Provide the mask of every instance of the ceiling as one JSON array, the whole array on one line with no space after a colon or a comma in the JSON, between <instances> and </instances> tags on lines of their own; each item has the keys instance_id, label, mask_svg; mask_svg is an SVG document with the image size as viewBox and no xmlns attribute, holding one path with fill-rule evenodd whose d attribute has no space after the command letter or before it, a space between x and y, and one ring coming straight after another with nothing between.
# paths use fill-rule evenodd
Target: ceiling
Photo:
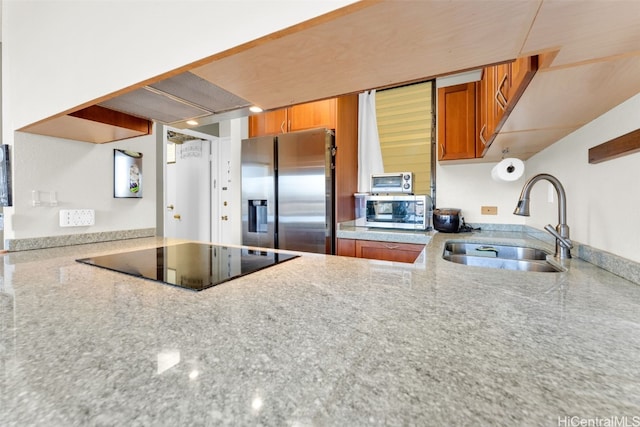
<instances>
[{"instance_id":1,"label":"ceiling","mask_svg":"<svg viewBox=\"0 0 640 427\"><path fill-rule=\"evenodd\" d=\"M195 119L217 113L221 113L249 107L249 102L190 72L184 72L178 75L159 81L99 103L100 106L134 115L139 117L148 118L164 123L172 123L191 119Z\"/></svg>"},{"instance_id":2,"label":"ceiling","mask_svg":"<svg viewBox=\"0 0 640 427\"><path fill-rule=\"evenodd\" d=\"M632 73L640 62L640 0L603 1L530 0L516 1L492 0L411 0L407 1L385 0L359 2L296 26L198 61L179 70L173 70L125 93L121 92L98 105L179 127L187 127L185 120L195 117L212 121L249 114L247 106L254 104L266 110L376 88L423 80L506 61L522 56L558 51L543 67L544 73L595 64L593 73L576 73L597 92L599 79L607 79L606 71L613 72L621 88L602 105L616 105L640 91L636 84L631 84L626 80L639 80ZM575 128L605 112L597 108L556 127ZM602 63L613 63L622 58L626 60L627 73L596 65ZM556 138L563 132L551 132L546 128L546 138ZM540 85L553 87L549 73ZM559 86L560 95L570 96ZM527 131L533 129L517 128L510 131ZM572 109L571 104L564 102L563 108Z\"/></svg>"}]
</instances>

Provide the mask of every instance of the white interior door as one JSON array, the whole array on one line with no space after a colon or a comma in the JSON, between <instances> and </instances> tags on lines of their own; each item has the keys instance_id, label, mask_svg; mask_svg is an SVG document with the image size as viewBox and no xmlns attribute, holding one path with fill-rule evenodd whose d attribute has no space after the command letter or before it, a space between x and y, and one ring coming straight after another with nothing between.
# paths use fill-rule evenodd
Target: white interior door
<instances>
[{"instance_id":1,"label":"white interior door","mask_svg":"<svg viewBox=\"0 0 640 427\"><path fill-rule=\"evenodd\" d=\"M213 195L214 205L212 209L217 208L218 215L213 217L213 233L216 241L222 244L234 244L234 229L237 225L237 215L234 215L233 209L234 203L234 191L240 191L236 187L232 176L233 168L231 161L231 142L230 137L221 137L218 142L217 147L217 160L218 170L217 179L215 183L212 187L214 188Z\"/></svg>"},{"instance_id":2,"label":"white interior door","mask_svg":"<svg viewBox=\"0 0 640 427\"><path fill-rule=\"evenodd\" d=\"M164 236L169 237L177 237L178 232L177 227L178 222L173 217L175 210L177 188L176 175L176 163L172 160L167 162L165 170L164 184L165 200L164 229ZM171 143L165 143L168 152L175 153L175 144Z\"/></svg>"},{"instance_id":3,"label":"white interior door","mask_svg":"<svg viewBox=\"0 0 640 427\"><path fill-rule=\"evenodd\" d=\"M175 151L175 163L168 162L166 166L165 183L166 208L165 215L165 236L175 238L210 242L211 238L211 189L210 185L212 173L211 168L211 150L213 137L205 135L193 140L174 145ZM179 132L187 134L187 131L179 130ZM172 144L167 141L168 147Z\"/></svg>"}]
</instances>

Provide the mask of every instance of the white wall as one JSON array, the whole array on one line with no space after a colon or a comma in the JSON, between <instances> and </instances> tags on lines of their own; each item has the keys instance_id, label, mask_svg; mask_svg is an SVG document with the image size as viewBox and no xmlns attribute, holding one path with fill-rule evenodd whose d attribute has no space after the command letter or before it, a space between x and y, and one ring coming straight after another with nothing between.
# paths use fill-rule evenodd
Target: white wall
<instances>
[{"instance_id":1,"label":"white wall","mask_svg":"<svg viewBox=\"0 0 640 427\"><path fill-rule=\"evenodd\" d=\"M638 94L530 159L527 163L528 175L545 172L550 173L560 180L567 192L568 220L572 238L580 242L640 263L640 159L640 152L597 164L588 164L588 149L639 128L640 124L640 94ZM532 193L531 216L526 223L540 229L547 223L557 224L557 205L547 203L546 186L539 182Z\"/></svg>"},{"instance_id":2,"label":"white wall","mask_svg":"<svg viewBox=\"0 0 640 427\"><path fill-rule=\"evenodd\" d=\"M109 144L92 144L25 133L15 132L14 156L14 215L8 217L8 225L4 235L6 239L15 239L36 237L149 228L156 227L156 163L155 136L140 137ZM116 147L143 153L142 180L143 197L139 199L117 199L113 197L113 151ZM95 209L95 226L68 228L59 226L59 209ZM41 198L44 203L48 201L47 191L57 191L58 206L52 207L47 206L33 207L31 190L45 192Z\"/></svg>"},{"instance_id":3,"label":"white wall","mask_svg":"<svg viewBox=\"0 0 640 427\"><path fill-rule=\"evenodd\" d=\"M512 182L496 182L491 177L491 171L496 163L482 163L455 165L449 165L438 162L436 170L436 208L461 208L466 223L524 224L524 218L513 214L520 192L525 181L524 177ZM481 206L497 206L499 215L481 215Z\"/></svg>"}]
</instances>

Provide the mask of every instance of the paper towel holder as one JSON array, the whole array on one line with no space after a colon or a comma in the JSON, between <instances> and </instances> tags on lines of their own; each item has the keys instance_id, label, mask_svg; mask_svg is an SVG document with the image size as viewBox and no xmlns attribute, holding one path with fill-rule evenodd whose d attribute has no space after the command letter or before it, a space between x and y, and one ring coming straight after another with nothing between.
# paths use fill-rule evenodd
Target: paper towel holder
<instances>
[{"instance_id":1,"label":"paper towel holder","mask_svg":"<svg viewBox=\"0 0 640 427\"><path fill-rule=\"evenodd\" d=\"M506 147L502 151L502 159L495 165L491 171L491 177L496 181L514 181L519 179L524 173L524 163L518 158L507 157L510 148Z\"/></svg>"},{"instance_id":2,"label":"paper towel holder","mask_svg":"<svg viewBox=\"0 0 640 427\"><path fill-rule=\"evenodd\" d=\"M504 160L509 152L509 147L507 147L502 150L502 160ZM507 167L507 172L509 173L513 173L515 170L515 165L514 167L512 163Z\"/></svg>"}]
</instances>

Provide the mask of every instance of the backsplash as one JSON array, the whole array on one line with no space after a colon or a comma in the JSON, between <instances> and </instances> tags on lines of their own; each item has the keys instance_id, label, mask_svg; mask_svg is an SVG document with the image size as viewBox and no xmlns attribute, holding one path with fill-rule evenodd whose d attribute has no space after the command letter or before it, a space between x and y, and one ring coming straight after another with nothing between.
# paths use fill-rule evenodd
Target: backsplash
<instances>
[{"instance_id":1,"label":"backsplash","mask_svg":"<svg viewBox=\"0 0 640 427\"><path fill-rule=\"evenodd\" d=\"M634 283L640 285L640 264L630 260L590 246L572 240L574 247L571 252L573 257L577 257L598 267L610 272ZM535 238L551 245L555 245L555 239L548 232L526 225L496 224L487 224L478 223L467 225L489 231L523 232Z\"/></svg>"},{"instance_id":2,"label":"backsplash","mask_svg":"<svg viewBox=\"0 0 640 427\"><path fill-rule=\"evenodd\" d=\"M156 228L138 229L90 233L76 234L19 239L6 239L4 243L7 251L19 251L76 245L109 241L130 239L134 238L153 237L156 233Z\"/></svg>"}]
</instances>

